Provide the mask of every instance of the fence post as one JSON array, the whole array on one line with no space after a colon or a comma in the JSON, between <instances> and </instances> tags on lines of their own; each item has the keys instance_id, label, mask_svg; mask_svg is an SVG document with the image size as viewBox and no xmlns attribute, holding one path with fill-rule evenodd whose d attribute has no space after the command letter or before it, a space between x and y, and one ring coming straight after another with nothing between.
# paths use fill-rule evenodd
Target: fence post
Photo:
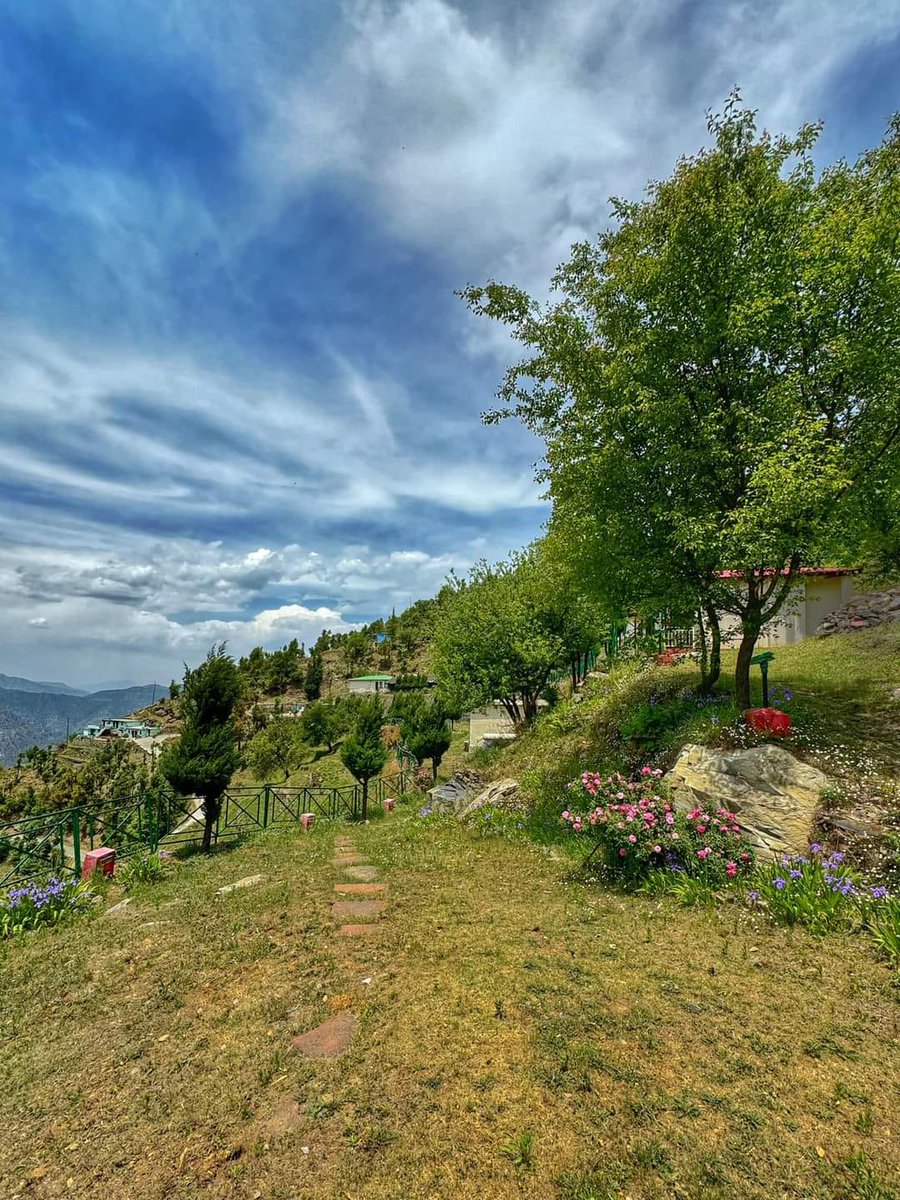
<instances>
[{"instance_id":1,"label":"fence post","mask_svg":"<svg viewBox=\"0 0 900 1200\"><path fill-rule=\"evenodd\" d=\"M264 788L264 805L262 827L264 830L268 824L268 819L270 799L270 787L267 783Z\"/></svg>"},{"instance_id":2,"label":"fence post","mask_svg":"<svg viewBox=\"0 0 900 1200\"><path fill-rule=\"evenodd\" d=\"M74 864L76 876L80 878L82 865L81 860L80 833L80 821L78 809L72 809L72 826L73 848Z\"/></svg>"}]
</instances>

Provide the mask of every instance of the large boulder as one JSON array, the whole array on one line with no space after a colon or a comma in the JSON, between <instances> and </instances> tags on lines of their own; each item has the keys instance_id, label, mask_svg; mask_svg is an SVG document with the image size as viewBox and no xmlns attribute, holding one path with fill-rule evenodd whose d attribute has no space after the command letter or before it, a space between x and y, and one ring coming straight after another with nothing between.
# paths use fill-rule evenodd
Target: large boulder
<instances>
[{"instance_id":1,"label":"large boulder","mask_svg":"<svg viewBox=\"0 0 900 1200\"><path fill-rule=\"evenodd\" d=\"M744 750L726 751L690 744L684 747L667 778L679 807L713 809L722 807L736 814L750 842L759 850L776 853L802 853L808 847L821 792L828 784L828 778L820 771L798 760L781 746L766 744Z\"/></svg>"},{"instance_id":2,"label":"large boulder","mask_svg":"<svg viewBox=\"0 0 900 1200\"><path fill-rule=\"evenodd\" d=\"M485 788L459 812L460 819L464 819L484 808L493 808L513 812L520 812L524 810L524 806L519 794L519 782L511 777L491 783Z\"/></svg>"},{"instance_id":3,"label":"large boulder","mask_svg":"<svg viewBox=\"0 0 900 1200\"><path fill-rule=\"evenodd\" d=\"M484 789L486 781L482 775L476 771L467 769L457 772L447 781L430 789L427 794L428 798L427 806L433 813L459 813Z\"/></svg>"}]
</instances>

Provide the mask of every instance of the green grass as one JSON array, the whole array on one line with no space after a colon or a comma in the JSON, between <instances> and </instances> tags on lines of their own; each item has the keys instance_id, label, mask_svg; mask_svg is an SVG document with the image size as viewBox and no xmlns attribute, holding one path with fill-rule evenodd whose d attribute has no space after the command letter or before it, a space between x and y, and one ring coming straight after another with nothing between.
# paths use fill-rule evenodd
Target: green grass
<instances>
[{"instance_id":1,"label":"green grass","mask_svg":"<svg viewBox=\"0 0 900 1200\"><path fill-rule=\"evenodd\" d=\"M591 1198L765 1200L896 1199L900 1156L900 1009L889 973L848 937L819 940L772 926L749 911L683 909L666 899L612 894L571 880L567 862L536 847L474 837L450 819L417 820L407 805L395 817L352 832L358 848L380 867L391 891L379 938L360 945L338 939L330 913L332 831L273 831L231 851L178 864L163 883L136 887L128 915L50 931L4 947L0 970L3 1086L0 1090L0 1195L129 1199L410 1200L587 1200ZM301 1061L289 1048L289 1038L346 1005L360 1017L351 1051L340 1060ZM260 886L215 899L220 885L257 872L267 876Z\"/></svg>"},{"instance_id":2,"label":"green grass","mask_svg":"<svg viewBox=\"0 0 900 1200\"><path fill-rule=\"evenodd\" d=\"M770 682L787 687L795 694L790 706L795 728L784 746L826 771L847 794L846 800L869 799L900 818L896 780L900 770L900 621L879 629L776 648L770 671ZM539 718L535 726L506 748L474 756L490 776L512 775L522 780L531 798L556 810L566 782L585 769L630 772L647 761L667 768L687 742L727 746L746 744L746 737L734 727L739 714L733 704L687 716L650 751L619 732L630 716L653 695L664 702L697 685L699 672L688 665L668 668L617 667L611 675L590 681L581 697L565 701ZM735 651L725 652L720 691L732 694ZM755 700L760 701L758 672L754 669Z\"/></svg>"}]
</instances>

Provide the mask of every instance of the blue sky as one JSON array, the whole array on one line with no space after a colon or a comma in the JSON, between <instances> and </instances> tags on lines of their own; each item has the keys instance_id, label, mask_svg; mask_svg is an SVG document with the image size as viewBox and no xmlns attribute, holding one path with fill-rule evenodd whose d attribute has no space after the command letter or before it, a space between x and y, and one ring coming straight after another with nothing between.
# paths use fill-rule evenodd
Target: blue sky
<instances>
[{"instance_id":1,"label":"blue sky","mask_svg":"<svg viewBox=\"0 0 900 1200\"><path fill-rule=\"evenodd\" d=\"M435 591L448 571L520 546L538 533L545 515L532 474L540 448L511 423L487 429L479 422L512 351L500 331L476 323L452 291L494 276L541 293L571 243L605 225L610 194L632 195L705 139L705 115L737 83L771 129L823 118L822 160L856 153L878 140L897 97L900 3L874 0L858 7L831 0L559 0L554 6L522 0L322 0L128 0L0 2L0 91L5 119L0 149L0 263L4 299L0 328L0 600L0 671L89 685L113 679L167 679L224 637L236 652L353 625Z\"/></svg>"}]
</instances>

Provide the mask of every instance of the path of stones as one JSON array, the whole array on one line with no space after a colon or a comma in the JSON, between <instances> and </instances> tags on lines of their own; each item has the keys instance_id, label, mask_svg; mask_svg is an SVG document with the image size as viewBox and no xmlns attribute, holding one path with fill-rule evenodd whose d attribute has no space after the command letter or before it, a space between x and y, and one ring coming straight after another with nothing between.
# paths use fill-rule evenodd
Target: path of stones
<instances>
[{"instance_id":1,"label":"path of stones","mask_svg":"<svg viewBox=\"0 0 900 1200\"><path fill-rule=\"evenodd\" d=\"M335 855L331 864L355 882L337 882L334 887L337 898L332 905L332 916L347 923L340 924L339 934L342 938L370 940L378 934L377 918L385 907L386 884L378 882L378 869L367 863L347 836L339 836L335 842ZM351 1011L344 1009L308 1032L292 1039L292 1046L307 1058L328 1058L340 1056L348 1049L358 1020Z\"/></svg>"}]
</instances>

